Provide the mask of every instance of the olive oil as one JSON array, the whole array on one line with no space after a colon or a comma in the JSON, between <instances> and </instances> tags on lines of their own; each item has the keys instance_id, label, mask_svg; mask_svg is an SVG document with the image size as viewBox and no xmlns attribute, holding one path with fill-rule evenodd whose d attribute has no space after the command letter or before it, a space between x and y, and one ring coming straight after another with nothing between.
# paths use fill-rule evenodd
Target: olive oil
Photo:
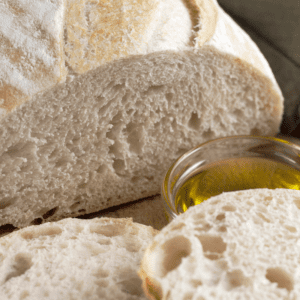
<instances>
[{"instance_id":1,"label":"olive oil","mask_svg":"<svg viewBox=\"0 0 300 300\"><path fill-rule=\"evenodd\" d=\"M175 206L178 212L184 212L191 206L199 204L213 196L220 194L223 192L261 188L267 188L272 189L279 188L283 188L300 190L300 171L284 163L265 158L253 157L241 158L229 159L213 164L205 166L205 169L200 169L198 173L189 178L179 187L175 197Z\"/></svg>"}]
</instances>

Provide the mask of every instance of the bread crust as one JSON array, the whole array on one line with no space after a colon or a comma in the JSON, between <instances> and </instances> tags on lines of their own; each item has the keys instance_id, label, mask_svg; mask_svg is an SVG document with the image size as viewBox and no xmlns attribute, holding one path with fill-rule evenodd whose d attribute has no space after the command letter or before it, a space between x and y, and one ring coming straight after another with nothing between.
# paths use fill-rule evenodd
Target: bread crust
<instances>
[{"instance_id":1,"label":"bread crust","mask_svg":"<svg viewBox=\"0 0 300 300\"><path fill-rule=\"evenodd\" d=\"M151 52L161 50L149 47L152 42L154 30L166 35L173 35L170 30L166 32L164 28L156 28L154 24L159 24L157 19L161 13L162 6L166 1L151 0L143 1L132 0L120 1L98 1L82 0L78 1L68 0L57 0L54 5L47 7L48 17L45 23L40 16L36 15L41 1L32 1L30 8L25 9L21 0L3 1L0 13L5 14L12 19L11 31L19 38L19 42L14 44L6 31L7 26L1 20L0 25L1 43L0 54L5 57L5 61L10 61L6 67L8 71L4 72L3 66L0 72L0 118L12 111L23 103L31 99L34 94L50 89L59 83L64 82L68 74L72 73L81 74L111 61L137 54L147 54ZM248 62L268 77L276 87L279 99L281 94L273 75L265 60L256 46L236 24L225 14L214 0L184 0L183 3L189 11L192 24L189 35L191 39L195 39L196 43L186 45L189 49L200 48L204 45L212 45L217 50L222 52L231 51L233 55L243 61ZM30 49L22 50L20 42L25 39L28 44L32 38L39 42L48 44L45 53L54 61L50 66L36 59L29 61L34 52ZM25 20L36 17L37 27L33 28L28 31L18 25L18 17ZM15 80L16 76L21 77L21 85ZM55 24L46 30L45 25L53 23ZM21 67L18 75L12 70ZM40 32L45 32L48 34L41 35L36 39ZM238 59L236 63L243 63ZM41 55L37 52L37 58Z\"/></svg>"}]
</instances>

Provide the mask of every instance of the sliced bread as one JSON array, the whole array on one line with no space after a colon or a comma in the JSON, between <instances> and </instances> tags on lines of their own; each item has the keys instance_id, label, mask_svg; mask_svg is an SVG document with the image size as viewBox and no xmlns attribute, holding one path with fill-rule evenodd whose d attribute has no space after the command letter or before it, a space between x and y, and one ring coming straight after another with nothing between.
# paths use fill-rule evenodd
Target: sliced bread
<instances>
[{"instance_id":1,"label":"sliced bread","mask_svg":"<svg viewBox=\"0 0 300 300\"><path fill-rule=\"evenodd\" d=\"M210 139L232 135L251 134L273 135L278 132L283 112L283 98L269 65L255 44L213 0L112 0L106 1L76 0L5 0L0 2L0 114L0 225L10 224L16 227L21 227L94 212L103 209L158 194L164 174L172 161L188 149Z\"/></svg>"},{"instance_id":2,"label":"sliced bread","mask_svg":"<svg viewBox=\"0 0 300 300\"><path fill-rule=\"evenodd\" d=\"M77 300L75 299L136 300L146 299L143 292L140 278L138 277L137 272L142 255L146 247L157 232L151 227L135 223L130 219L97 218L90 220L82 220L69 218L58 222L51 222L37 226L31 226L14 232L0 238L0 300L30 299Z\"/></svg>"},{"instance_id":3,"label":"sliced bread","mask_svg":"<svg viewBox=\"0 0 300 300\"><path fill-rule=\"evenodd\" d=\"M143 281L143 287L150 299L173 300L195 300L222 299L226 300L263 299L298 299L300 295L300 287L299 283L300 269L300 191L281 189L272 190L266 189L258 189L224 193L210 199L197 206L189 208L186 212L180 215L162 230L148 247L144 255L139 273Z\"/></svg>"}]
</instances>

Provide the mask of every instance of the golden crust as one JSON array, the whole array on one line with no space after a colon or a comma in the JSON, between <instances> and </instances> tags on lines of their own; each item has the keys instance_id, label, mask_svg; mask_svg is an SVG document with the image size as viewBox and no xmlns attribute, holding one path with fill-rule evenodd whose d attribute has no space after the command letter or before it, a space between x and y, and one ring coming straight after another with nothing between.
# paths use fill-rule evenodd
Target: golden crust
<instances>
[{"instance_id":1,"label":"golden crust","mask_svg":"<svg viewBox=\"0 0 300 300\"><path fill-rule=\"evenodd\" d=\"M63 46L62 42L63 32L58 36L57 31L58 27L46 28L45 20L31 11L24 1L16 0L5 0L2 5L0 11L3 20L0 23L0 55L1 59L0 80L0 109L10 112L16 107L30 98L33 94L47 89L64 80L66 76L65 63L63 57ZM43 15L47 22L56 22L63 13L63 1L61 0L54 5L46 4L44 8L50 10ZM34 2L32 7L36 8ZM7 26L7 21L11 26Z\"/></svg>"},{"instance_id":2,"label":"golden crust","mask_svg":"<svg viewBox=\"0 0 300 300\"><path fill-rule=\"evenodd\" d=\"M46 90L65 80L67 73L66 64L76 73L81 74L111 61L129 56L133 54L147 54L147 43L152 41L152 34L149 30L149 25L153 23L154 28L160 17L161 1L155 0L57 0L53 8L53 18L52 23L56 25L48 31L43 28L44 25L41 20L34 21L34 27L27 31L22 22L36 15L20 0L6 0L0 14L5 14L14 21L12 30L25 40L36 41L43 46L47 56L46 61L15 43L11 42L10 37L1 33L6 24L0 24L0 56L4 57L7 64L0 71L0 109L9 112L32 97L36 93ZM233 50L233 55L237 57L238 64L244 61L249 63L250 68L254 67L259 70L270 79L277 92L281 96L279 88L267 63L254 44L238 26L224 13L215 0L182 0L190 14L193 31L190 36L197 42L192 47L201 48L205 45L211 45L222 52L229 45ZM21 86L17 79L18 75L24 79ZM61 15L61 19L56 16Z\"/></svg>"},{"instance_id":3,"label":"golden crust","mask_svg":"<svg viewBox=\"0 0 300 300\"><path fill-rule=\"evenodd\" d=\"M71 1L67 1L66 17L65 21L66 25L66 42L65 47L66 55L66 59L70 67L76 72L80 74L84 73L107 62L130 55L133 49L141 44L148 26L160 1L154 0L81 0L75 2Z\"/></svg>"},{"instance_id":4,"label":"golden crust","mask_svg":"<svg viewBox=\"0 0 300 300\"><path fill-rule=\"evenodd\" d=\"M198 33L197 41L199 47L202 47L205 43L211 39L215 32L218 20L218 8L213 0L190 0L191 3L194 3L194 7L199 11L199 15L200 19L201 29Z\"/></svg>"}]
</instances>

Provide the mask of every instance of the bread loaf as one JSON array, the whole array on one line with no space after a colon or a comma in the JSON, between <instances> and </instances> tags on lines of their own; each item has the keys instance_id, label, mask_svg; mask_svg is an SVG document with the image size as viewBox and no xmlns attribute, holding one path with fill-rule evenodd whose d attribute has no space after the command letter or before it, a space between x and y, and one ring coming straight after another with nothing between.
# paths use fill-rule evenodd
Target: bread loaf
<instances>
[{"instance_id":1,"label":"bread loaf","mask_svg":"<svg viewBox=\"0 0 300 300\"><path fill-rule=\"evenodd\" d=\"M145 252L139 273L143 281L143 286L150 299L173 300L220 299L224 300L265 299L298 299L300 295L300 286L298 281L300 270L299 252L300 248L299 240L300 228L300 191L283 189L270 190L266 189L258 189L224 193L189 209L163 228L161 232L157 234Z\"/></svg>"},{"instance_id":2,"label":"bread loaf","mask_svg":"<svg viewBox=\"0 0 300 300\"><path fill-rule=\"evenodd\" d=\"M74 299L139 300L146 299L143 292L140 279L137 274L138 269L142 255L147 245L157 232L151 227L135 223L130 219L118 219L104 218L89 220L69 219L30 227L19 230L0 238L0 300L33 299L47 299L60 300Z\"/></svg>"},{"instance_id":3,"label":"bread loaf","mask_svg":"<svg viewBox=\"0 0 300 300\"><path fill-rule=\"evenodd\" d=\"M89 213L138 199L158 194L163 176L172 161L191 147L211 139L231 135L252 134L273 135L278 132L283 110L283 98L268 63L253 42L213 0L112 0L106 1L76 0L5 0L0 3L1 62L0 67L0 225L9 224L18 227Z\"/></svg>"}]
</instances>

